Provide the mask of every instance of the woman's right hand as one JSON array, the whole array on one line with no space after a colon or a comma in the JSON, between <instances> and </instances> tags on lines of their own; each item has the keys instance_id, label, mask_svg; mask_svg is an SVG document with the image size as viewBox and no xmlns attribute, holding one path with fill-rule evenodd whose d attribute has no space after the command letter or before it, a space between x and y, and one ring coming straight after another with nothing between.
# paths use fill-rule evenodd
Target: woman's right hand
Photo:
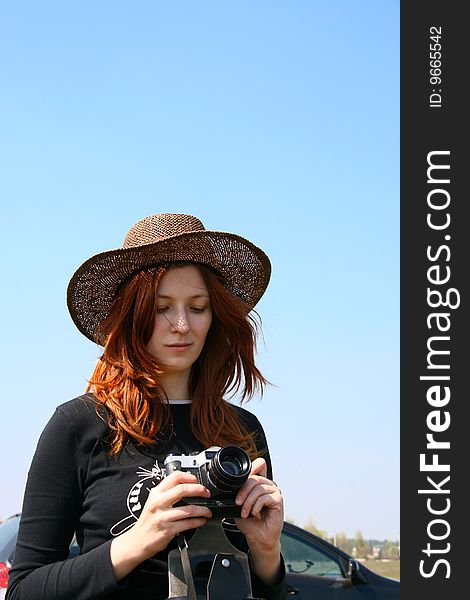
<instances>
[{"instance_id":1,"label":"woman's right hand","mask_svg":"<svg viewBox=\"0 0 470 600\"><path fill-rule=\"evenodd\" d=\"M117 581L123 578L139 564L165 548L168 544L178 533L205 525L207 519L211 517L211 510L204 506L191 505L173 506L183 498L197 496L209 498L210 494L209 490L197 482L197 478L188 472L174 471L154 488L150 492L141 515L133 527L113 540L111 544L110 555L114 573Z\"/></svg>"}]
</instances>

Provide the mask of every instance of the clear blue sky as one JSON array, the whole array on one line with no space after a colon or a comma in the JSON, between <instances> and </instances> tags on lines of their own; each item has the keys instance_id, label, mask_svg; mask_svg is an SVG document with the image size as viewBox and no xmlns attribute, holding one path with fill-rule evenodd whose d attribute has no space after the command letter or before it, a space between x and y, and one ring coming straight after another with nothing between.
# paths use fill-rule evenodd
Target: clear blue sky
<instances>
[{"instance_id":1,"label":"clear blue sky","mask_svg":"<svg viewBox=\"0 0 470 600\"><path fill-rule=\"evenodd\" d=\"M0 167L2 290L0 297L2 388L0 451L1 472L0 518L20 510L25 479L38 436L57 405L81 393L100 350L76 331L65 306L65 290L72 272L90 255L121 245L125 233L138 219L155 212L188 212L199 216L207 228L231 231L247 237L266 251L274 264L271 285L258 307L265 328L259 359L265 375L276 385L249 406L265 424L277 481L284 491L287 516L301 525L312 519L322 529L354 535L359 528L366 537L397 539L399 528L399 6L398 0L192 1L42 1L3 2L0 6L0 128Z\"/></svg>"}]
</instances>

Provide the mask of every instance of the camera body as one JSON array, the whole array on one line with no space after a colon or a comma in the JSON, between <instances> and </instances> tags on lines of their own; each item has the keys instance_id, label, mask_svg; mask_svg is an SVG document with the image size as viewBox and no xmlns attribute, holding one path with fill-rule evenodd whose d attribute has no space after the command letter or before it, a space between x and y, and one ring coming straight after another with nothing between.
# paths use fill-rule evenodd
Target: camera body
<instances>
[{"instance_id":1,"label":"camera body","mask_svg":"<svg viewBox=\"0 0 470 600\"><path fill-rule=\"evenodd\" d=\"M251 471L251 460L247 453L241 448L237 446L213 446L201 452L188 455L179 455L171 454L167 456L164 462L164 472L166 477L176 470L188 472L196 476L199 482L211 491L211 498L199 497L184 497L177 505L189 504L206 506L211 509L213 518L227 518L240 516L240 507L235 504L235 498L239 489L248 478Z\"/></svg>"}]
</instances>

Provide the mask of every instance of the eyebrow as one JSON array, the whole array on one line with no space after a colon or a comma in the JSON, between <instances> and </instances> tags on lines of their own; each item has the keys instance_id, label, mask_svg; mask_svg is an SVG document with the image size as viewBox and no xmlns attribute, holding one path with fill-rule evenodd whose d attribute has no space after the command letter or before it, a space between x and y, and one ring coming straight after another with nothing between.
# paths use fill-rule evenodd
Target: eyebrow
<instances>
[{"instance_id":1,"label":"eyebrow","mask_svg":"<svg viewBox=\"0 0 470 600\"><path fill-rule=\"evenodd\" d=\"M196 294L188 297L190 299L209 298L209 295L207 294ZM173 297L166 295L157 294L157 298L162 299L173 299Z\"/></svg>"}]
</instances>

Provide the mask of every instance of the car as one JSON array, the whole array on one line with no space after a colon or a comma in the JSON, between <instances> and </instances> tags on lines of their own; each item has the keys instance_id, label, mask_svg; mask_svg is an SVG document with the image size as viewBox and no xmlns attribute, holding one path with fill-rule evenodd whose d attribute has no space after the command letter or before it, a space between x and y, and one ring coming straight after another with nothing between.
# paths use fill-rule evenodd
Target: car
<instances>
[{"instance_id":1,"label":"car","mask_svg":"<svg viewBox=\"0 0 470 600\"><path fill-rule=\"evenodd\" d=\"M311 599L320 600L364 600L372 598L376 600L400 600L400 582L380 575L372 571L334 545L311 533L293 524L285 522L281 538L281 546L286 568L286 580L288 587L288 597L303 600Z\"/></svg>"},{"instance_id":2,"label":"car","mask_svg":"<svg viewBox=\"0 0 470 600\"><path fill-rule=\"evenodd\" d=\"M317 536L289 522L285 522L281 538L281 546L286 568L286 580L288 588L288 596L301 600L313 599L318 600L357 600L374 598L374 600L398 600L400 596L400 585L398 581L381 576L368 569L340 549ZM20 518L20 514L14 514L0 525L0 600L4 600L8 579L8 573L13 560ZM79 549L74 539L70 548L70 556L78 555Z\"/></svg>"}]
</instances>

